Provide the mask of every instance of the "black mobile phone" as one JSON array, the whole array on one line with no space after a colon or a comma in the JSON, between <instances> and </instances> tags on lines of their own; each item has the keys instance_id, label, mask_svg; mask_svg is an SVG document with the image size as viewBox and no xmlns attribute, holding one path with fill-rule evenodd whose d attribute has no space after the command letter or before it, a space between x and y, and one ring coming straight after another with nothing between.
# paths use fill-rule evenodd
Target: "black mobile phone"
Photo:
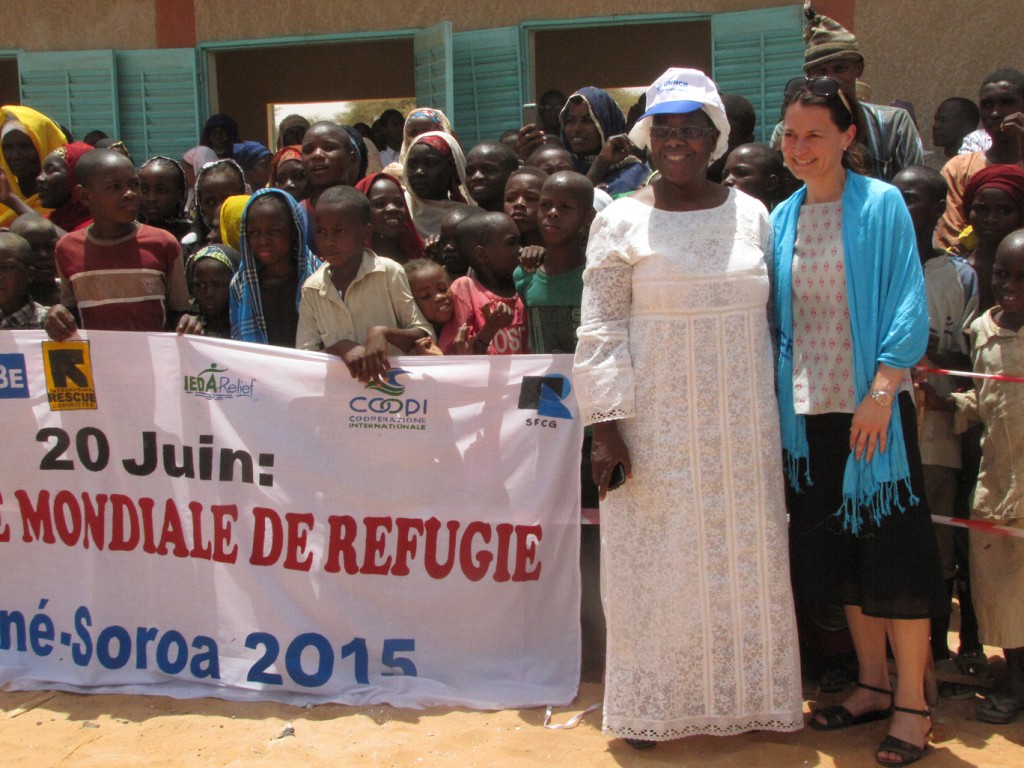
<instances>
[{"instance_id":1,"label":"black mobile phone","mask_svg":"<svg viewBox=\"0 0 1024 768\"><path fill-rule=\"evenodd\" d=\"M613 469L608 484L608 491L613 490L618 488L624 484L626 480L624 466L622 463L618 463Z\"/></svg>"}]
</instances>

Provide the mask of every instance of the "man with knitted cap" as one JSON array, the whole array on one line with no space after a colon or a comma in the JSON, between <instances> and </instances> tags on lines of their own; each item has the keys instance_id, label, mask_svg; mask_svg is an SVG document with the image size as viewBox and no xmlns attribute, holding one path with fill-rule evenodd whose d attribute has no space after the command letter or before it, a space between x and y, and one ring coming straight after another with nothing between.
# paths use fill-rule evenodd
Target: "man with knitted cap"
<instances>
[{"instance_id":1,"label":"man with knitted cap","mask_svg":"<svg viewBox=\"0 0 1024 768\"><path fill-rule=\"evenodd\" d=\"M859 102L857 109L857 140L863 144L867 151L869 175L889 182L902 168L923 163L923 150L920 137L911 117L904 109ZM856 97L856 84L864 69L864 61L855 36L833 19L816 13L809 1L804 4L805 18L804 34L805 50L804 74L809 78L828 77L836 80L851 103ZM779 122L773 133L771 143L774 148L779 149L783 125Z\"/></svg>"}]
</instances>

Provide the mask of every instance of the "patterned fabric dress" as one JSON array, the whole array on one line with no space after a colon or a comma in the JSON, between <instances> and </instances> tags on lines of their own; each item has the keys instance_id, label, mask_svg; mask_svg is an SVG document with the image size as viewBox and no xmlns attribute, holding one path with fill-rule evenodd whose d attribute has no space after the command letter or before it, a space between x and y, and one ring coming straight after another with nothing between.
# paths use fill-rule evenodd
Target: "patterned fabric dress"
<instances>
[{"instance_id":1,"label":"patterned fabric dress","mask_svg":"<svg viewBox=\"0 0 1024 768\"><path fill-rule=\"evenodd\" d=\"M628 198L615 202L596 219L589 245L574 382L585 423L616 419L631 456L634 477L602 502L602 591L608 628L604 731L618 737L663 740L699 734L729 735L752 730L794 731L802 727L799 658L790 583L779 431L772 373L772 350L767 315L772 231L762 204L732 190L726 203L714 209L691 212L665 212Z\"/></svg>"}]
</instances>

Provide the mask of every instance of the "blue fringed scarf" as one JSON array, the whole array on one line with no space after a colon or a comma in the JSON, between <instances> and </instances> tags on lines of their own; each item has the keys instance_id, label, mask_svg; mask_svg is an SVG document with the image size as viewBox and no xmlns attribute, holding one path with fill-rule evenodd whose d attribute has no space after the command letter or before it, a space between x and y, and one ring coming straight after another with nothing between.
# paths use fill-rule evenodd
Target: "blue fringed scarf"
<instances>
[{"instance_id":1,"label":"blue fringed scarf","mask_svg":"<svg viewBox=\"0 0 1024 768\"><path fill-rule=\"evenodd\" d=\"M916 364L927 350L928 320L923 278L912 222L900 193L893 186L848 171L842 199L842 236L853 349L855 392L858 403L868 394L879 362L903 370ZM796 491L813 482L803 415L795 414L793 396L793 356L792 261L800 209L807 195L805 186L776 208L771 217L775 240L774 308L781 338L778 366L780 425L788 481ZM894 406L884 454L877 451L871 461L857 461L851 451L844 472L843 503L836 512L844 529L858 535L863 528L865 509L876 526L895 509L904 510L899 491L906 488L909 504L918 503L910 486L910 475L898 406Z\"/></svg>"},{"instance_id":2,"label":"blue fringed scarf","mask_svg":"<svg viewBox=\"0 0 1024 768\"><path fill-rule=\"evenodd\" d=\"M265 195L276 195L285 201L291 214L296 233L292 256L298 275L298 287L296 293L296 313L301 297L301 289L305 280L317 270L321 263L308 248L306 240L307 225L305 212L290 194L275 188L263 188L252 195L243 212L241 235L241 263L230 284L230 307L231 335L233 339L254 343L268 344L268 337L260 293L258 276L261 266L251 250L246 233L246 225L249 211L253 204Z\"/></svg>"}]
</instances>

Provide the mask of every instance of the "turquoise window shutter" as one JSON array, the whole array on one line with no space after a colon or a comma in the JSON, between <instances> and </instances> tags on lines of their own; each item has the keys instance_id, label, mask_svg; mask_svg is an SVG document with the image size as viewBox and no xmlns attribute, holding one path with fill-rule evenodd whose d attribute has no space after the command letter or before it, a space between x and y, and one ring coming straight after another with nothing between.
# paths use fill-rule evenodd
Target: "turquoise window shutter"
<instances>
[{"instance_id":1,"label":"turquoise window shutter","mask_svg":"<svg viewBox=\"0 0 1024 768\"><path fill-rule=\"evenodd\" d=\"M451 22L446 21L418 32L414 36L414 61L415 93L417 106L427 106L442 110L451 119L454 111L453 104L452 30Z\"/></svg>"},{"instance_id":2,"label":"turquoise window shutter","mask_svg":"<svg viewBox=\"0 0 1024 768\"><path fill-rule=\"evenodd\" d=\"M79 141L88 131L101 130L115 137L118 133L119 115L114 52L110 50L42 52L19 52L18 59L20 94L22 104L33 108L68 128Z\"/></svg>"},{"instance_id":3,"label":"turquoise window shutter","mask_svg":"<svg viewBox=\"0 0 1024 768\"><path fill-rule=\"evenodd\" d=\"M519 30L516 26L457 33L453 37L454 97L454 114L452 121L457 128L460 141L466 151L478 142L486 140L496 141L502 132L511 128L519 128L522 123L522 93Z\"/></svg>"},{"instance_id":4,"label":"turquoise window shutter","mask_svg":"<svg viewBox=\"0 0 1024 768\"><path fill-rule=\"evenodd\" d=\"M155 155L165 155L179 160L186 151L198 143L201 126L198 104L199 99L195 49L172 49L118 51L116 56L120 117L120 136L139 163Z\"/></svg>"},{"instance_id":5,"label":"turquoise window shutter","mask_svg":"<svg viewBox=\"0 0 1024 768\"><path fill-rule=\"evenodd\" d=\"M757 116L755 139L767 143L780 116L784 86L789 79L802 74L804 45L802 40L803 18L801 5L794 5L750 11L712 15L713 78L721 92L742 94L753 103Z\"/></svg>"}]
</instances>

